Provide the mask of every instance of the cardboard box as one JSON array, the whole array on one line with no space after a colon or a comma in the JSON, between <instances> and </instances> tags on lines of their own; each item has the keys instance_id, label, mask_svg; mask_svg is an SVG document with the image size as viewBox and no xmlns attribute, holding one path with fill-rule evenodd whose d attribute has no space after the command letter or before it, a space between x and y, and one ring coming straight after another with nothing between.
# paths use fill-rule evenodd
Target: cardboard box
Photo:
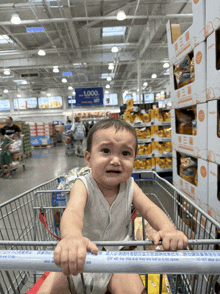
<instances>
[{"instance_id":1,"label":"cardboard box","mask_svg":"<svg viewBox=\"0 0 220 294\"><path fill-rule=\"evenodd\" d=\"M220 27L220 14L219 16L220 8L220 4L219 0L206 0L206 31L205 36L207 37Z\"/></svg>"},{"instance_id":2,"label":"cardboard box","mask_svg":"<svg viewBox=\"0 0 220 294\"><path fill-rule=\"evenodd\" d=\"M209 162L209 172L208 187L209 191L208 200L208 214L212 217L218 222L220 222L220 196L219 191L220 193L219 185L220 167L218 164Z\"/></svg>"},{"instance_id":3,"label":"cardboard box","mask_svg":"<svg viewBox=\"0 0 220 294\"><path fill-rule=\"evenodd\" d=\"M176 90L175 81L174 70L174 66L170 66L170 79L171 99L173 108L179 108L193 105L206 102L207 87L206 62L207 58L206 53L206 42L202 42L193 50L194 56L194 64L195 80L189 84L182 87Z\"/></svg>"},{"instance_id":4,"label":"cardboard box","mask_svg":"<svg viewBox=\"0 0 220 294\"><path fill-rule=\"evenodd\" d=\"M205 40L205 0L193 0L192 3L193 18L193 22L191 26L173 43L172 40L171 25L170 20L168 21L166 26L167 34L168 48L169 58L170 64L174 64L175 62L179 60L183 57L202 42Z\"/></svg>"},{"instance_id":5,"label":"cardboard box","mask_svg":"<svg viewBox=\"0 0 220 294\"><path fill-rule=\"evenodd\" d=\"M218 127L219 123L218 119L219 115L218 110L218 105L220 102L220 101L214 100L207 103L208 105L208 152L207 157L208 161L209 161L220 164L220 139L218 136Z\"/></svg>"},{"instance_id":6,"label":"cardboard box","mask_svg":"<svg viewBox=\"0 0 220 294\"><path fill-rule=\"evenodd\" d=\"M35 145L45 145L52 144L53 142L53 138L52 138L48 136L31 136L30 141L32 146Z\"/></svg>"},{"instance_id":7,"label":"cardboard box","mask_svg":"<svg viewBox=\"0 0 220 294\"><path fill-rule=\"evenodd\" d=\"M219 51L220 49L220 38L219 31L216 31L210 35L207 39L207 101L215 99L220 99L220 70L216 70L218 68L220 69L220 58L219 53L217 57L217 47Z\"/></svg>"},{"instance_id":8,"label":"cardboard box","mask_svg":"<svg viewBox=\"0 0 220 294\"><path fill-rule=\"evenodd\" d=\"M192 200L202 209L206 212L208 212L208 162L202 159L198 158L197 160L198 182L198 186L195 185L187 181L178 175L178 168L177 163L178 165L177 151L173 149L173 185L179 190L184 193Z\"/></svg>"},{"instance_id":9,"label":"cardboard box","mask_svg":"<svg viewBox=\"0 0 220 294\"><path fill-rule=\"evenodd\" d=\"M197 119L196 117L197 127L197 134L196 136L192 135L181 134L177 133L176 126L176 116L175 109L171 109L171 117L172 137L173 149L178 150L176 151L182 152L191 156L204 159L205 160L207 160L208 150L207 134L208 132L208 116L207 111L208 113L207 107L208 107L207 103L202 103L204 104L200 104L196 105Z\"/></svg>"}]
</instances>

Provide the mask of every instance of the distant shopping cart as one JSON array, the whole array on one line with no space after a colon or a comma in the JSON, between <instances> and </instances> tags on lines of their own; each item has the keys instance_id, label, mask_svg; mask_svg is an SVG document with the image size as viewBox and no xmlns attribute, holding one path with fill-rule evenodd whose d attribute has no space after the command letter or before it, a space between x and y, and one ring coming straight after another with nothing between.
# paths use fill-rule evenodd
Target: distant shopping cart
<instances>
[{"instance_id":1,"label":"distant shopping cart","mask_svg":"<svg viewBox=\"0 0 220 294\"><path fill-rule=\"evenodd\" d=\"M160 177L154 172L147 172L144 179L136 181L145 194L163 210L174 224L176 228L184 232L190 240L188 250L175 252L155 251L145 251L147 245L153 242L145 240L145 228L143 224L143 241L119 242L96 242L97 245L106 246L116 245L127 246L138 245L139 251L100 252L97 256L88 253L85 266L85 272L134 272L145 275L145 286L149 294L151 294L149 286L149 274L160 274L158 293L163 293L164 274L166 274L169 286L166 293L187 294L196 294L219 293L220 283L219 284L220 264L219 237L220 224L213 219L187 197L168 182ZM56 267L53 261L53 250L57 243L53 237L39 220L38 215L39 211L43 211L49 230L54 231L54 208L51 204L51 195L55 190L62 177L59 177L24 193L0 205L0 234L2 241L0 241L0 293L25 293L32 287L45 271L60 271L60 268ZM64 206L56 207L62 213ZM135 227L133 222L132 235L134 236ZM69 191L64 191L68 199Z\"/></svg>"}]
</instances>

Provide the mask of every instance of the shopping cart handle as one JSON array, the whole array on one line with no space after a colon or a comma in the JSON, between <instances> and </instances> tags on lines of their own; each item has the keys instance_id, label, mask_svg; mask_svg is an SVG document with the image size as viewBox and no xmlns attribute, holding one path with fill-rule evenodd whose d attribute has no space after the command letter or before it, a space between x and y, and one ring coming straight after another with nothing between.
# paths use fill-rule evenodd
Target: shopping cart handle
<instances>
[{"instance_id":1,"label":"shopping cart handle","mask_svg":"<svg viewBox=\"0 0 220 294\"><path fill-rule=\"evenodd\" d=\"M87 252L84 272L103 273L120 273L157 274L161 273L172 274L220 274L220 252L216 251L180 251L176 252L154 251L101 251L96 255ZM7 250L0 250L0 270L13 270L36 271L47 271L58 272L62 270L54 264L53 251L49 251Z\"/></svg>"}]
</instances>

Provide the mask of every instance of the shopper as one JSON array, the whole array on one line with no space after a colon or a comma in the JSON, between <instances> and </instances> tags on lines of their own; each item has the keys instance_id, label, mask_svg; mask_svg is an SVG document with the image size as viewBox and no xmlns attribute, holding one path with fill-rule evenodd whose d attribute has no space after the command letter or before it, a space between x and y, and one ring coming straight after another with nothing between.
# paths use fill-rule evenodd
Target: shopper
<instances>
[{"instance_id":1,"label":"shopper","mask_svg":"<svg viewBox=\"0 0 220 294\"><path fill-rule=\"evenodd\" d=\"M72 125L72 121L69 119L67 119L67 121L65 125L65 130L66 132L71 129Z\"/></svg>"},{"instance_id":2,"label":"shopper","mask_svg":"<svg viewBox=\"0 0 220 294\"><path fill-rule=\"evenodd\" d=\"M81 122L79 117L75 117L75 121L72 126L71 129L71 130L73 133L74 140L76 141L76 155L79 156L83 156L83 145L82 147L83 140L85 136L85 128L82 122Z\"/></svg>"},{"instance_id":3,"label":"shopper","mask_svg":"<svg viewBox=\"0 0 220 294\"><path fill-rule=\"evenodd\" d=\"M87 251L97 254L99 249L92 241L108 241L112 240L123 241L129 239L131 231L131 204L133 204L145 219L158 231L154 236L153 241L157 245L161 239L164 250L173 250L182 249L188 245L188 238L182 232L175 230L174 226L164 212L151 201L141 190L131 177L136 153L137 153L137 140L134 129L125 122L113 118L100 121L90 130L87 141L87 148L84 156L87 166L91 168L91 173L81 177L76 181L72 188L69 202L61 220L61 236L62 240L58 243L54 253L54 260L57 266L61 266L63 273L51 273L44 282L38 293L68 293L68 284L65 276L73 275L72 279L75 289L78 294L84 293L82 287L80 274L83 270ZM93 288L92 294L104 294L107 289L112 293L120 293L141 294L145 293L143 284L138 274L88 274L83 274L87 289ZM119 247L105 247L105 250L119 250Z\"/></svg>"},{"instance_id":4,"label":"shopper","mask_svg":"<svg viewBox=\"0 0 220 294\"><path fill-rule=\"evenodd\" d=\"M19 127L13 123L13 121L12 117L8 116L6 119L6 124L3 128L5 129L7 135L12 137L12 138L14 137L14 133L17 133L15 132L19 133L20 136L21 132L21 131Z\"/></svg>"},{"instance_id":5,"label":"shopper","mask_svg":"<svg viewBox=\"0 0 220 294\"><path fill-rule=\"evenodd\" d=\"M14 140L10 143L9 148L12 160L13 161L11 165L14 166L18 165L20 163L17 160L16 156L14 155L21 152L22 142L20 138L20 134L19 133L15 133L14 136Z\"/></svg>"},{"instance_id":6,"label":"shopper","mask_svg":"<svg viewBox=\"0 0 220 294\"><path fill-rule=\"evenodd\" d=\"M0 159L0 169L1 167L0 176L2 177L6 175L6 178L10 178L11 176L10 170L12 161L10 152L9 151L9 146L12 140L7 134L6 136L6 132L4 128L1 128L0 131L1 144ZM5 165L7 165L7 172L5 175Z\"/></svg>"}]
</instances>

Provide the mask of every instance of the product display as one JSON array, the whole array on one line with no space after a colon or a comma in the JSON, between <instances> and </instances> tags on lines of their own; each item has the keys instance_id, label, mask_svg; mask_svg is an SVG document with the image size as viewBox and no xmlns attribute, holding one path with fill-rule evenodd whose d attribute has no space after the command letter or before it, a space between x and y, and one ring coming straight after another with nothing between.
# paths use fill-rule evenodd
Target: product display
<instances>
[{"instance_id":1,"label":"product display","mask_svg":"<svg viewBox=\"0 0 220 294\"><path fill-rule=\"evenodd\" d=\"M197 135L197 128L196 117L197 119L196 111L196 107L194 106L192 107L190 107L182 109L176 109L175 112L176 117L177 133L180 134Z\"/></svg>"},{"instance_id":2,"label":"product display","mask_svg":"<svg viewBox=\"0 0 220 294\"><path fill-rule=\"evenodd\" d=\"M197 171L197 163L196 159L192 158L193 157L188 157L184 155L182 155L182 157L180 159L180 177L181 177L187 181L197 186L198 184L198 174L196 178Z\"/></svg>"},{"instance_id":3,"label":"product display","mask_svg":"<svg viewBox=\"0 0 220 294\"><path fill-rule=\"evenodd\" d=\"M194 65L194 57L191 57L191 59L188 53L180 62L179 62L174 65L174 73L176 84L177 89L178 89L188 84L193 82L195 80Z\"/></svg>"}]
</instances>

